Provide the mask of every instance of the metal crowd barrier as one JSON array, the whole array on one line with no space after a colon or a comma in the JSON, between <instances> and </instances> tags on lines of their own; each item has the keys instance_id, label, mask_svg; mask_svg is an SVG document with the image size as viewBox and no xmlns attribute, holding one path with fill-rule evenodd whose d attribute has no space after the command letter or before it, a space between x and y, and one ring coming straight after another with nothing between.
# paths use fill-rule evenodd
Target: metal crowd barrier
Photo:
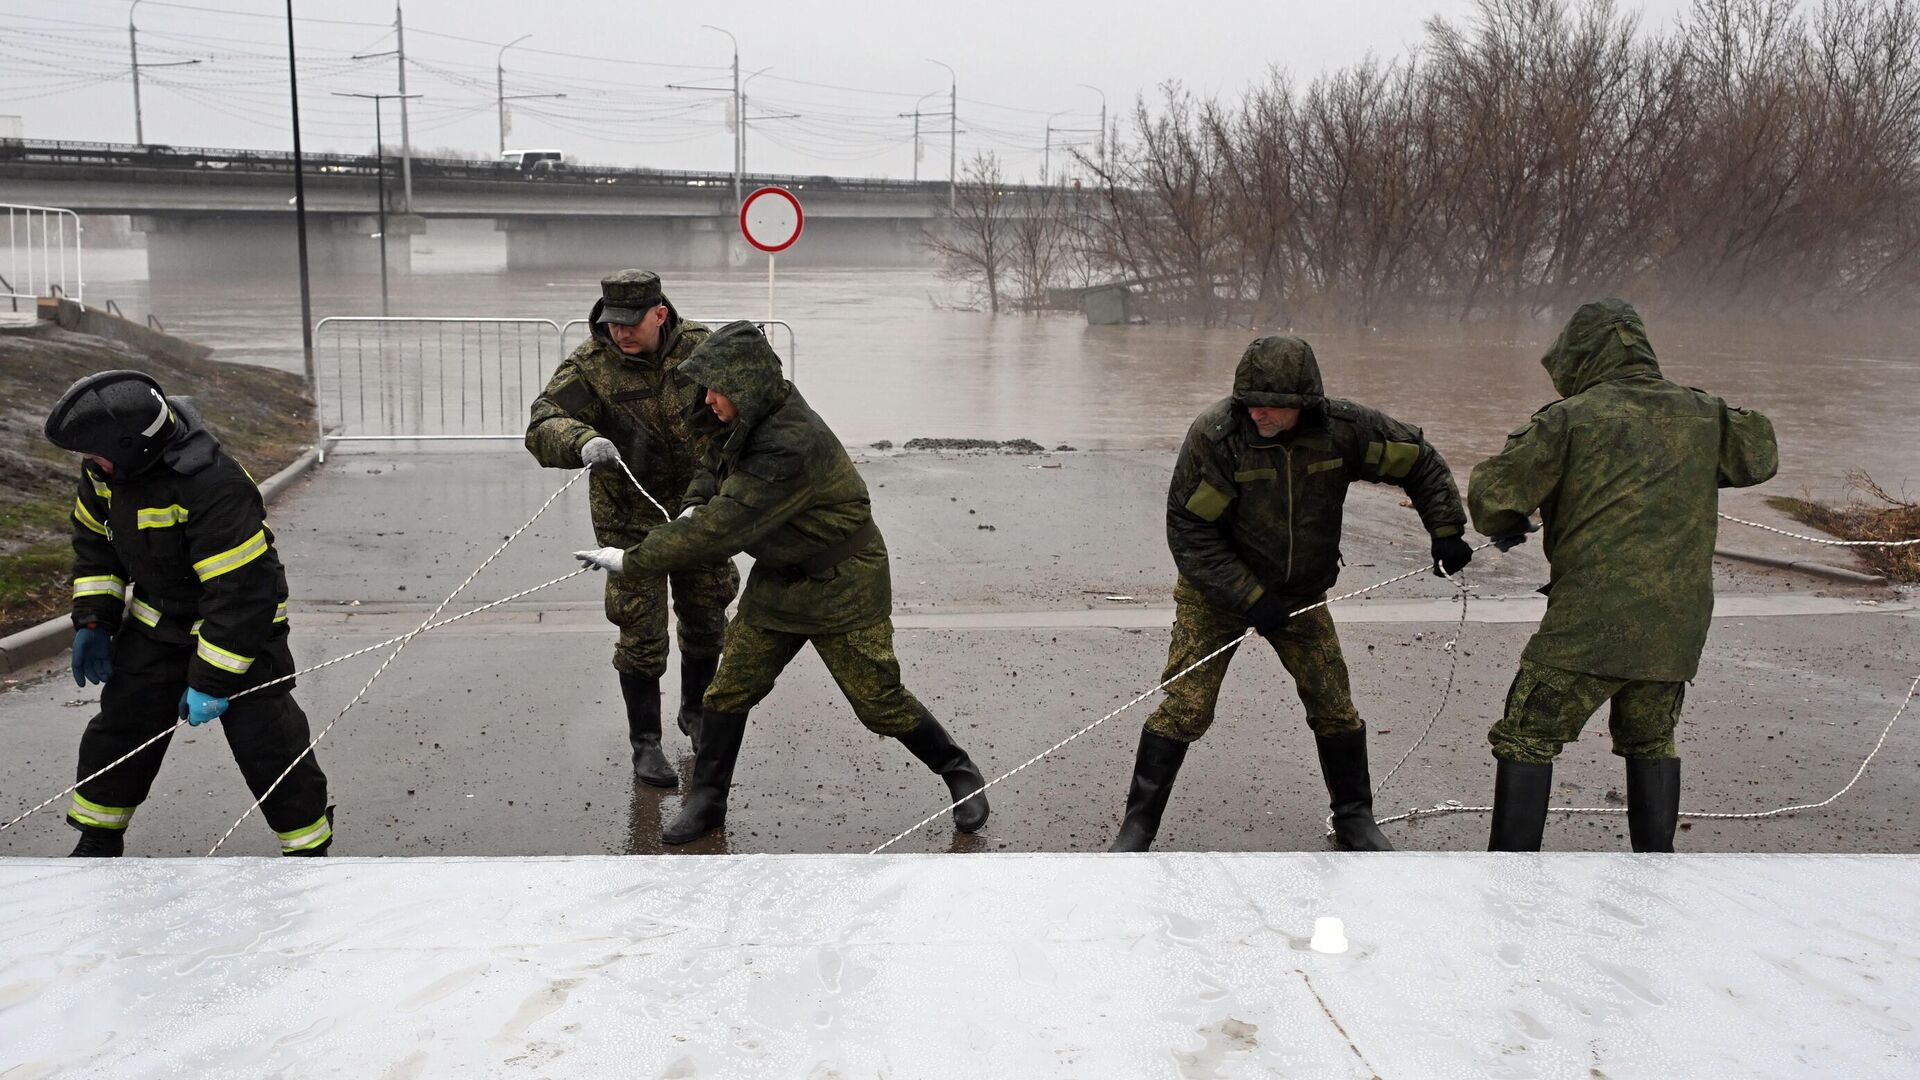
<instances>
[{"instance_id":1,"label":"metal crowd barrier","mask_svg":"<svg viewBox=\"0 0 1920 1080\"><path fill-rule=\"evenodd\" d=\"M542 388L560 359L560 327L549 319L432 317L327 317L315 324L316 400L322 452L331 441L520 439L524 435L528 405Z\"/></svg>"},{"instance_id":2,"label":"metal crowd barrier","mask_svg":"<svg viewBox=\"0 0 1920 1080\"><path fill-rule=\"evenodd\" d=\"M784 320L772 319L751 319L768 337L776 352L781 355L786 365L788 379L795 378L797 370L797 347L792 326ZM569 352L586 339L588 319L573 319L561 326L562 347ZM735 320L731 318L708 318L695 316L691 319L715 329ZM784 331L786 349L782 350L779 334L768 328L777 328Z\"/></svg>"},{"instance_id":3,"label":"metal crowd barrier","mask_svg":"<svg viewBox=\"0 0 1920 1080\"><path fill-rule=\"evenodd\" d=\"M5 212L4 236L7 247L4 262L7 270L0 278L0 296L16 313L22 300L33 306L40 297L64 296L84 304L84 280L80 221L76 212L65 208L0 203L0 210Z\"/></svg>"},{"instance_id":4,"label":"metal crowd barrier","mask_svg":"<svg viewBox=\"0 0 1920 1080\"><path fill-rule=\"evenodd\" d=\"M540 318L429 317L333 317L319 319L314 331L316 411L321 457L333 443L351 441L519 440L524 437L530 405L564 357L585 337L586 319L563 324ZM778 330L785 331L783 359L791 378L797 349L792 326L781 320L753 320L767 332L780 352ZM699 320L715 327L732 320Z\"/></svg>"}]
</instances>

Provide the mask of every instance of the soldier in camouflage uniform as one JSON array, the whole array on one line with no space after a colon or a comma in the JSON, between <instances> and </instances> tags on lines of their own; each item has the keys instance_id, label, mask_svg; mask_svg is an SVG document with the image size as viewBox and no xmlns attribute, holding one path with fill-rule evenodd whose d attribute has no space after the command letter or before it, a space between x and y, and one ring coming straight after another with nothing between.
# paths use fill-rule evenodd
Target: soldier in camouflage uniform
<instances>
[{"instance_id":1,"label":"soldier in camouflage uniform","mask_svg":"<svg viewBox=\"0 0 1920 1080\"><path fill-rule=\"evenodd\" d=\"M597 542L621 548L637 544L666 520L628 478L627 470L671 513L677 513L707 434L694 429L712 417L679 368L710 330L679 316L652 272L626 269L602 280L602 296L589 315L593 335L567 358L532 405L525 445L543 466L574 469L591 464L590 503ZM661 750L660 680L667 666L669 584L681 655L680 729L690 737L723 646L727 607L739 588L738 572L729 558L718 556L660 573L607 579L605 615L620 631L613 659L625 702L636 778L653 786L675 787L679 779Z\"/></svg>"},{"instance_id":2,"label":"soldier in camouflage uniform","mask_svg":"<svg viewBox=\"0 0 1920 1080\"><path fill-rule=\"evenodd\" d=\"M1466 518L1448 466L1419 430L1362 405L1326 397L1312 348L1296 337L1269 336L1250 343L1236 369L1233 394L1202 413L1187 433L1168 493L1167 537L1180 577L1175 590L1176 614L1165 678L1172 678L1253 628L1267 639L1293 677L1318 748L1338 844L1354 850L1392 850L1373 818L1364 724L1352 702L1346 668L1332 618L1325 607L1291 615L1322 600L1339 575L1343 507L1348 487L1356 479L1404 488L1430 536L1435 569L1455 574L1473 555L1462 535ZM1233 651L1227 652L1173 683L1143 728L1123 824L1111 851L1148 851L1188 747L1208 730Z\"/></svg>"},{"instance_id":3,"label":"soldier in camouflage uniform","mask_svg":"<svg viewBox=\"0 0 1920 1080\"><path fill-rule=\"evenodd\" d=\"M1526 647L1504 713L1488 734L1498 763L1490 850L1540 850L1549 801L1553 760L1603 702L1609 702L1614 753L1626 759L1630 837L1633 850L1671 852L1678 815L1680 770L1673 737L1687 682L1695 676L1710 624L1718 489L1761 484L1777 471L1777 445L1769 419L1663 378L1639 315L1624 301L1609 299L1578 308L1542 361L1562 397L1510 435L1502 453L1472 470L1468 498L1474 526L1507 548L1523 539L1538 508L1550 572L1547 615Z\"/></svg>"},{"instance_id":4,"label":"soldier in camouflage uniform","mask_svg":"<svg viewBox=\"0 0 1920 1080\"><path fill-rule=\"evenodd\" d=\"M903 684L893 642L888 552L872 516L867 487L836 436L782 375L780 360L757 327L743 320L715 331L680 367L683 375L706 389L706 401L725 428L705 453L702 470L685 495L686 514L627 548L577 553L584 563L608 570L614 582L704 564L745 551L755 560L716 675L707 691L692 782L680 813L661 833L665 843L685 843L723 825L731 779L750 709L767 696L784 667L810 642L866 728L896 739L945 782L952 800L970 799L953 811L957 830L976 833L988 818L982 773Z\"/></svg>"}]
</instances>

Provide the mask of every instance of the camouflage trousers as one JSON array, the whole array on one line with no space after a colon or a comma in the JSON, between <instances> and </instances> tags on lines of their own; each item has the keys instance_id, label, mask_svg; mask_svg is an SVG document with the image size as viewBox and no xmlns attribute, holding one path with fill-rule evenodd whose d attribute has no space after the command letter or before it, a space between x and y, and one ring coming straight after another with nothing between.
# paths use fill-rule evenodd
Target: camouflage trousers
<instances>
[{"instance_id":1,"label":"camouflage trousers","mask_svg":"<svg viewBox=\"0 0 1920 1080\"><path fill-rule=\"evenodd\" d=\"M1364 725L1353 704L1347 670L1332 617L1323 606L1294 618L1269 641L1295 683L1309 726L1316 736L1338 735L1361 729ZM1183 742L1201 739L1214 720L1217 699L1237 646L1168 686L1163 700L1146 722L1147 731ZM1164 681L1245 633L1250 625L1244 617L1215 607L1183 578L1175 588L1176 612Z\"/></svg>"},{"instance_id":2,"label":"camouflage trousers","mask_svg":"<svg viewBox=\"0 0 1920 1080\"><path fill-rule=\"evenodd\" d=\"M897 737L914 729L927 711L904 686L893 644L893 628L890 619L841 635L807 635L769 630L735 619L728 628L721 662L703 700L706 709L728 713L745 713L770 694L779 675L805 644L811 643L862 724L877 734Z\"/></svg>"},{"instance_id":3,"label":"camouflage trousers","mask_svg":"<svg viewBox=\"0 0 1920 1080\"><path fill-rule=\"evenodd\" d=\"M670 586L672 612L677 618L677 635L682 656L702 658L717 655L722 649L727 622L726 608L739 590L739 574L731 559L651 578L608 574L605 589L606 618L620 629L612 666L621 673L659 679L666 671L669 652L668 625Z\"/></svg>"},{"instance_id":4,"label":"camouflage trousers","mask_svg":"<svg viewBox=\"0 0 1920 1080\"><path fill-rule=\"evenodd\" d=\"M1684 703L1685 683L1618 679L1562 669L1523 659L1507 696L1504 715L1488 732L1495 758L1529 764L1551 764L1566 742L1575 741L1600 704L1611 701L1609 725L1615 755L1631 758L1676 758L1674 732Z\"/></svg>"}]
</instances>

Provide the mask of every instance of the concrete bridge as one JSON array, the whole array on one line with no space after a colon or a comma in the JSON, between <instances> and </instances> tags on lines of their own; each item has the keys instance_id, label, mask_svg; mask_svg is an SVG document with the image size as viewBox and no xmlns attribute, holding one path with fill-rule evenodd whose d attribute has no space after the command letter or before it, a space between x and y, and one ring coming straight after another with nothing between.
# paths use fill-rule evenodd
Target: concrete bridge
<instances>
[{"instance_id":1,"label":"concrete bridge","mask_svg":"<svg viewBox=\"0 0 1920 1080\"><path fill-rule=\"evenodd\" d=\"M509 268L538 269L635 262L680 269L741 265L757 254L739 236L733 174L577 166L532 175L504 162L413 159L410 205L396 157L303 155L311 264L322 272L377 272L378 196L384 163L389 265L402 273L410 267L410 240L435 219L491 219L506 236ZM85 214L127 214L147 238L152 273L282 272L294 241L293 162L291 153L0 139L0 202L61 206ZM808 218L802 241L780 258L795 265L918 266L930 263L923 236L946 226L947 183L763 174L743 177L742 192L769 184L795 191Z\"/></svg>"}]
</instances>

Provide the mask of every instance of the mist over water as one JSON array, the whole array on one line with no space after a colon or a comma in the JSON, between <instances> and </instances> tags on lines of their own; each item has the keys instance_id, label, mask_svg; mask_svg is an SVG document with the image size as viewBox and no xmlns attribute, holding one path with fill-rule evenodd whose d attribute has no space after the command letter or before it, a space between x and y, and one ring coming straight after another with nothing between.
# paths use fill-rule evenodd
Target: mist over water
<instances>
[{"instance_id":1,"label":"mist over water","mask_svg":"<svg viewBox=\"0 0 1920 1080\"><path fill-rule=\"evenodd\" d=\"M780 272L776 314L796 328L798 386L850 445L927 436L1026 438L1087 449L1176 447L1195 414L1228 392L1237 355L1253 335L1290 328L1090 327L1078 315L992 316L956 309L966 297L933 271L804 269ZM1909 326L1805 324L1777 320L1661 318L1656 297L1627 297L1649 312L1650 334L1668 376L1770 414L1782 441L1782 471L1770 491L1838 497L1849 469L1864 469L1893 492L1920 490L1920 334ZM1315 345L1331 395L1359 400L1423 427L1459 473L1500 448L1505 436L1556 395L1537 361L1559 326L1543 322L1360 331L1345 327L1291 327ZM99 305L111 297L135 320L152 311L169 330L214 347L220 359L300 371L299 299L296 278L147 279L144 252L105 250L88 254L87 299ZM436 226L415 242L414 273L391 278L394 315L585 318L607 266L560 272L507 272L502 245L492 233ZM731 271L658 269L683 315L718 320L767 314L767 276L762 265ZM313 316L380 314L377 276L316 278Z\"/></svg>"}]
</instances>

